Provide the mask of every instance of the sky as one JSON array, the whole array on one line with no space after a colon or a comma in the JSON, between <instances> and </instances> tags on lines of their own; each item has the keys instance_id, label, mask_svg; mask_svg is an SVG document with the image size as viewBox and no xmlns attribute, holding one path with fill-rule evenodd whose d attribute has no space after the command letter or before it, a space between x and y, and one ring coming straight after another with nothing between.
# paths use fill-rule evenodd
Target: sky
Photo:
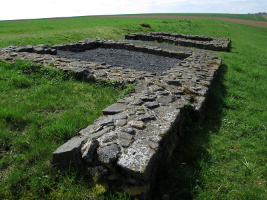
<instances>
[{"instance_id":1,"label":"sky","mask_svg":"<svg viewBox=\"0 0 267 200\"><path fill-rule=\"evenodd\" d=\"M263 12L267 12L267 0L115 0L111 1L105 0L41 0L0 0L0 20L28 19L75 16L96 15L128 14L151 13L233 13L242 14Z\"/></svg>"}]
</instances>

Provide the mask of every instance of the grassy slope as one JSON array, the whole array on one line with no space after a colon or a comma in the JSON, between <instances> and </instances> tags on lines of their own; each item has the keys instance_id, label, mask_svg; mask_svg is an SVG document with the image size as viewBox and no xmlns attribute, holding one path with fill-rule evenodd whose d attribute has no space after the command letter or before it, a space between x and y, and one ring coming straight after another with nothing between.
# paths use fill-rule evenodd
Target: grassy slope
<instances>
[{"instance_id":1,"label":"grassy slope","mask_svg":"<svg viewBox=\"0 0 267 200\"><path fill-rule=\"evenodd\" d=\"M29 44L34 45L42 43L50 45L82 39L88 37L99 37L103 36L107 38L122 38L127 30L138 31L143 31L137 24L142 23L147 19L135 19L135 20L120 18L82 17L84 18L74 18L52 19L31 20L19 21L4 21L0 22L0 47L3 47L13 45L27 45ZM256 15L224 15L216 14L217 17L225 17L255 20L266 20L262 16ZM186 31L188 27L184 29L183 25L187 26L188 24L180 23L181 28L178 26L176 31L178 31L182 28ZM165 27L157 23L155 28L159 29ZM213 16L212 14L195 14L198 15ZM176 20L176 22L183 22L183 20ZM166 29L173 29L173 27L171 26ZM162 22L162 20L153 20L156 21ZM193 14L187 14L190 15L195 15Z\"/></svg>"},{"instance_id":2,"label":"grassy slope","mask_svg":"<svg viewBox=\"0 0 267 200\"><path fill-rule=\"evenodd\" d=\"M180 13L177 14L173 13L176 15L184 15L195 16L212 17L228 18L237 19L249 20L256 21L267 21L263 16L254 14L226 14L210 13L185 13L187 14Z\"/></svg>"},{"instance_id":3,"label":"grassy slope","mask_svg":"<svg viewBox=\"0 0 267 200\"><path fill-rule=\"evenodd\" d=\"M232 39L232 53L219 53L224 60L224 65L220 75L220 81L214 86L209 105L206 119L188 128L187 135L183 140L180 149L167 161L159 175L155 192L158 197L166 194L172 199L267 199L266 186L266 134L267 130L266 117L266 85L267 75L266 71L267 51L266 47L267 35L267 29L230 23L211 19L163 19L97 18L90 18L54 19L26 21L0 22L0 46L47 43L51 45L63 42L77 40L88 37L121 38L126 33L130 32L147 31L139 26L140 23L148 23L153 29L148 31L156 31L173 32L221 37L226 37Z\"/></svg>"},{"instance_id":4,"label":"grassy slope","mask_svg":"<svg viewBox=\"0 0 267 200\"><path fill-rule=\"evenodd\" d=\"M266 185L267 165L266 166L267 128L266 100L267 100L266 90L267 72L266 74L267 60L266 38L267 29L258 28L250 26L236 25L225 22L221 23L217 21L210 22L198 31L202 30L203 34L228 37L232 40L232 53L220 53L220 57L224 58L224 65L219 77L221 82L218 82L213 88L207 112L207 119L201 121L193 126L191 124L187 131L187 136L181 142L181 146L173 157L167 161L172 167L165 165L159 175L168 179L160 183L155 191L161 190L161 194L167 193L171 192L170 196L174 199L241 199L267 199ZM217 28L215 29L209 28L209 25ZM192 32L193 35L198 32Z\"/></svg>"},{"instance_id":5,"label":"grassy slope","mask_svg":"<svg viewBox=\"0 0 267 200\"><path fill-rule=\"evenodd\" d=\"M101 110L115 101L120 92L114 88L69 79L66 75L57 71L39 67L35 65L23 62L18 62L15 64L11 64L0 62L0 128L1 132L0 137L0 199L38 199L42 198L49 199L73 199L86 196L93 196L98 194L93 190L99 186L89 178L91 183L86 182L83 176L79 175L76 170L62 171L50 167L52 153L56 148L75 135L81 129L92 123L97 117L101 115Z\"/></svg>"}]
</instances>

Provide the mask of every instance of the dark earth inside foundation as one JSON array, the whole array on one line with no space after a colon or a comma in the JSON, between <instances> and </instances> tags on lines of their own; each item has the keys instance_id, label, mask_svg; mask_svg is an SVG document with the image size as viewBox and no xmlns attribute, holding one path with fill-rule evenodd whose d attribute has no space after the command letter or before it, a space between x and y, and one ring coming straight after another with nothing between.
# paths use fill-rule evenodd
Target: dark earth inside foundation
<instances>
[{"instance_id":1,"label":"dark earth inside foundation","mask_svg":"<svg viewBox=\"0 0 267 200\"><path fill-rule=\"evenodd\" d=\"M156 55L140 52L121 49L107 48L98 48L94 49L81 52L77 52L67 51L58 50L57 55L61 57L72 59L76 59L84 61L97 62L105 63L116 67L120 67L132 69L139 71L145 71L153 73L161 73L174 67L176 64L181 62L181 60L176 58L172 58Z\"/></svg>"}]
</instances>

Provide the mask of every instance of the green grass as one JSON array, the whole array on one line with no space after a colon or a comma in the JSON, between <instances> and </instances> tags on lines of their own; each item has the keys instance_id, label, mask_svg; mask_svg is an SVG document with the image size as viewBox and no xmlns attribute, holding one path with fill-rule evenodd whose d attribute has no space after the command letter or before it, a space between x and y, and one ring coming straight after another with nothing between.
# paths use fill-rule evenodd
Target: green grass
<instances>
[{"instance_id":1,"label":"green grass","mask_svg":"<svg viewBox=\"0 0 267 200\"><path fill-rule=\"evenodd\" d=\"M84 82L77 81L68 74L27 62L18 61L14 64L0 62L0 128L1 132L0 137L0 147L1 155L0 166L1 170L0 174L1 180L0 199L38 199L42 198L49 199L77 199L87 196L96 197L98 193L93 191L98 187L105 189L102 185L100 186L89 177L85 180L86 176L82 176L76 171L72 169L68 171L59 171L51 167L50 163L52 153L56 148L75 135L81 129L92 123L97 117L101 115L101 110L114 102L120 93L116 88Z\"/></svg>"},{"instance_id":2,"label":"green grass","mask_svg":"<svg viewBox=\"0 0 267 200\"><path fill-rule=\"evenodd\" d=\"M47 43L51 45L69 41L75 41L85 37L104 38L122 38L124 34L131 32L148 31L159 31L218 37L226 37L232 39L232 51L227 53L218 53L218 56L223 58L223 65L219 75L219 79L213 86L207 109L207 117L199 122L191 124L186 128L186 132L173 156L167 159L161 167L151 199L161 199L165 194L171 199L267 199L267 160L266 156L267 142L266 102L267 98L267 74L266 70L267 64L267 29L211 19L179 19L125 18L103 18L89 17L82 18L0 22L0 46ZM49 124L42 116L64 114L65 105L55 109L41 108L41 104L35 106L37 110L20 118L20 112L28 109L27 105L22 105L29 90L34 82L27 78L17 77L11 80L1 77L1 83L9 84L10 89L1 94L0 103L13 102L13 106L5 103L3 115L13 117L1 117L1 140L5 147L10 143L14 142L15 151L4 151L9 157L10 161L1 158L1 168L3 172L14 171L13 176L4 178L5 182L1 182L1 188L9 198L11 189L16 192L9 199L15 199L20 195L26 195L38 198L48 195L53 199L67 198L78 199L87 199L96 195L96 191L105 192L105 186L94 182L88 183L91 179L72 170L65 172L54 171L49 165L50 154L43 158L43 152L49 151L39 147L50 145L50 152L57 148L57 143L51 143L52 139L61 141L49 131L60 136L65 129L57 131L52 125L43 131L34 132L32 137L36 139L40 135L41 140L34 146L29 143L29 130ZM97 196L101 198L125 199L128 197L119 194L114 197L112 193L109 197ZM150 24L152 30L140 27L140 23ZM24 91L23 95L13 91L12 87ZM13 162L21 163L20 167L12 169ZM29 148L34 150L24 155L21 151ZM31 120L35 121L37 125L25 125ZM35 168L42 168L44 173L38 173ZM38 97L38 93L34 92L29 96L33 99L33 94ZM44 88L42 94L51 91ZM61 97L53 98L54 94L50 95L53 101ZM60 119L69 122L64 115ZM27 158L30 154L34 155L31 160ZM32 167L31 163L35 163L37 167ZM46 113L52 109L52 114ZM39 125L39 119L44 121ZM61 98L65 100L65 93ZM58 127L62 127L59 120ZM99 87L94 84L92 88ZM13 97L4 96L9 94ZM81 105L82 111L85 106ZM29 168L28 172L23 170ZM10 136L15 133L15 137ZM48 142L45 137L49 138Z\"/></svg>"},{"instance_id":3,"label":"green grass","mask_svg":"<svg viewBox=\"0 0 267 200\"><path fill-rule=\"evenodd\" d=\"M179 19L174 20L168 19L143 19L136 18L132 19L126 18L115 18L93 17L83 17L79 18L47 19L18 21L0 21L0 47L15 45L36 45L42 43L51 45L78 40L91 37L92 38L102 37L109 38L123 38L126 33L144 31L183 31L188 30L184 33L196 32L202 28L198 27L206 23L210 23L210 20L202 20L199 24L197 20ZM254 15L234 15L234 18L238 18L255 20L259 20L261 19L267 21L262 16ZM143 28L138 24L148 23L152 26L152 30ZM226 17L229 15L223 15L217 14L215 16ZM213 23L206 28L211 29ZM164 24L165 21L168 24ZM206 31L204 32L208 33L210 32Z\"/></svg>"},{"instance_id":4,"label":"green grass","mask_svg":"<svg viewBox=\"0 0 267 200\"><path fill-rule=\"evenodd\" d=\"M121 18L105 18L89 17L87 18L74 18L54 19L50 19L18 21L6 21L0 22L0 47L8 46L13 45L22 45L29 44L34 45L42 43L46 44L51 45L78 40L91 37L95 38L103 36L106 38L121 38L125 35L125 30L124 26L128 23L129 20ZM130 25L139 26L138 22ZM141 31L143 29L139 27L135 30Z\"/></svg>"},{"instance_id":5,"label":"green grass","mask_svg":"<svg viewBox=\"0 0 267 200\"><path fill-rule=\"evenodd\" d=\"M173 15L184 15L193 16L210 17L218 17L223 18L240 19L246 20L259 21L267 21L267 19L262 16L263 15L253 14L234 14L212 13L170 13ZM166 14L168 14L167 12ZM164 15L163 13L162 15Z\"/></svg>"},{"instance_id":6,"label":"green grass","mask_svg":"<svg viewBox=\"0 0 267 200\"><path fill-rule=\"evenodd\" d=\"M232 52L219 54L223 59L224 64L219 76L219 80L213 87L208 104L207 113L207 118L195 124L189 124L186 130L186 135L181 141L180 145L173 157L168 159L159 173L159 181L152 199L163 194L168 194L171 199L196 199L200 200L213 199L257 199L262 200L267 199L267 167L266 163L267 159L267 119L267 104L266 106L267 95L265 91L267 86L267 48L266 50L267 29L248 26L238 25L222 22L221 24L215 25L216 29L211 30L208 25L205 26L207 35L222 36L232 39ZM201 28L196 31L203 31ZM201 23L197 24L201 27ZM199 20L203 22L206 20Z\"/></svg>"}]
</instances>

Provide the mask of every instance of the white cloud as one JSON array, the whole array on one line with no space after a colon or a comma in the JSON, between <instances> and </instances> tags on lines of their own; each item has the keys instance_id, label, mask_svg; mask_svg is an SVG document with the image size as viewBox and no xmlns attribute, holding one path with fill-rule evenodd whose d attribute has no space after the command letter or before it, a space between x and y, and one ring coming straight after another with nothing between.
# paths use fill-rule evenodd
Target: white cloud
<instances>
[{"instance_id":1,"label":"white cloud","mask_svg":"<svg viewBox=\"0 0 267 200\"><path fill-rule=\"evenodd\" d=\"M114 1L102 0L45 0L41 1L31 0L2 0L1 5L0 20L35 18L56 17L73 16L94 15L117 14L153 13L196 13L194 12L203 13L237 13L260 12L267 12L267 0L201 0L159 0L118 0Z\"/></svg>"}]
</instances>

